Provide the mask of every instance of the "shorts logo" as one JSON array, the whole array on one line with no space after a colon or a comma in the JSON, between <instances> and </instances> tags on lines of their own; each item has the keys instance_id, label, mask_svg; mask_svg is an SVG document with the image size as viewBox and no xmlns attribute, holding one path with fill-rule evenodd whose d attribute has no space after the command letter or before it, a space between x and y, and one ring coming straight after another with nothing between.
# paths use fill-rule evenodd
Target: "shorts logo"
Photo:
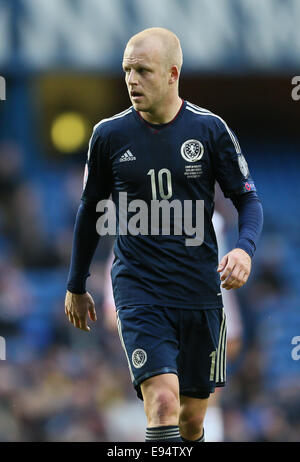
<instances>
[{"instance_id":1,"label":"shorts logo","mask_svg":"<svg viewBox=\"0 0 300 462\"><path fill-rule=\"evenodd\" d=\"M132 362L135 368L140 368L146 363L147 359L147 353L142 349L137 349L133 351L132 356Z\"/></svg>"},{"instance_id":2,"label":"shorts logo","mask_svg":"<svg viewBox=\"0 0 300 462\"><path fill-rule=\"evenodd\" d=\"M246 178L248 177L250 172L249 171L248 165L246 160L243 154L239 154L238 157L238 161L240 170L244 177Z\"/></svg>"},{"instance_id":3,"label":"shorts logo","mask_svg":"<svg viewBox=\"0 0 300 462\"><path fill-rule=\"evenodd\" d=\"M202 143L200 141L193 139L191 139L184 142L181 147L181 154L184 159L189 162L195 162L201 159L203 155L204 151L204 147Z\"/></svg>"}]
</instances>

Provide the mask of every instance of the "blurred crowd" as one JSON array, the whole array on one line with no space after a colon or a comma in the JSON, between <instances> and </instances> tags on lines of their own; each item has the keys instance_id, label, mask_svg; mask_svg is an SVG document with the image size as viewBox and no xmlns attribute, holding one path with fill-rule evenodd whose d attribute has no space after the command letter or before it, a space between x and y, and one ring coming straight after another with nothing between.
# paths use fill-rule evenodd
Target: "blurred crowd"
<instances>
[{"instance_id":1,"label":"blurred crowd","mask_svg":"<svg viewBox=\"0 0 300 462\"><path fill-rule=\"evenodd\" d=\"M92 325L90 334L71 327L64 313L64 298L70 255L74 220L81 195L84 157L80 163L48 164L39 172L28 173L21 147L10 140L2 143L0 147L0 334L6 341L6 360L0 361L0 441L143 441L145 425L142 402L138 400L131 384L126 361L117 333L104 305L104 288L112 242L112 238L102 238L93 263L88 288L96 303L99 322ZM292 358L292 338L300 333L298 288L293 263L299 259L299 223L293 215L293 224L286 221L278 222L271 206L273 192L265 189L261 197L266 207L265 228L254 262L253 273L247 285L238 291L237 297L243 329L238 352L228 359L228 385L219 392L219 405L224 425L223 441L300 441L300 362ZM228 242L233 245L236 234L236 216L226 200L218 206L225 219ZM252 165L260 177L265 170L265 163L253 161Z\"/></svg>"}]
</instances>

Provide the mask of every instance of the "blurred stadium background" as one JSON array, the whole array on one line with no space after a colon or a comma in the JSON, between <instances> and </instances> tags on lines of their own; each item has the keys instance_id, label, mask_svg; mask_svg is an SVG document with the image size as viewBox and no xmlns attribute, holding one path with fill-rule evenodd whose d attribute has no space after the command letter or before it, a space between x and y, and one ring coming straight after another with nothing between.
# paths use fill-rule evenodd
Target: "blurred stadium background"
<instances>
[{"instance_id":1,"label":"blurred stadium background","mask_svg":"<svg viewBox=\"0 0 300 462\"><path fill-rule=\"evenodd\" d=\"M239 137L264 207L265 219L264 230L254 260L253 272L246 286L235 293L238 316L231 319L233 347L229 352L228 386L217 395L210 417L211 441L300 441L300 361L291 339L300 336L299 296L300 226L300 136L299 127L300 101L292 100L292 76L300 74L300 0L142 0L1 0L0 5L0 74L6 79L6 101L0 101L0 334L6 340L6 360L0 360L0 441L143 441L145 422L142 403L138 401L130 383L126 360L110 315L105 290L105 284L112 243L112 238L103 238L97 251L88 288L95 300L99 319L89 334L75 329L67 322L64 313L64 299L74 221L81 193L83 173L88 141L93 124L130 106L121 69L122 52L130 36L146 27L159 26L170 28L179 36L185 56L181 82L181 96L222 116ZM233 246L237 235L237 216L233 206L217 192L217 209L224 219L226 245Z\"/></svg>"}]
</instances>

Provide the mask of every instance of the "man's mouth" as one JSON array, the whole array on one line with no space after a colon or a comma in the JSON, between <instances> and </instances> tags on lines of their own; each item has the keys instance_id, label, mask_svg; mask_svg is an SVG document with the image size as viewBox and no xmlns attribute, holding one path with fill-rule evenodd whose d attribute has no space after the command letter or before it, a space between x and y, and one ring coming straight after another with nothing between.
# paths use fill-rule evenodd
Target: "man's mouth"
<instances>
[{"instance_id":1,"label":"man's mouth","mask_svg":"<svg viewBox=\"0 0 300 462\"><path fill-rule=\"evenodd\" d=\"M131 91L130 94L133 99L135 99L139 98L143 96L142 93L141 93L137 91Z\"/></svg>"}]
</instances>

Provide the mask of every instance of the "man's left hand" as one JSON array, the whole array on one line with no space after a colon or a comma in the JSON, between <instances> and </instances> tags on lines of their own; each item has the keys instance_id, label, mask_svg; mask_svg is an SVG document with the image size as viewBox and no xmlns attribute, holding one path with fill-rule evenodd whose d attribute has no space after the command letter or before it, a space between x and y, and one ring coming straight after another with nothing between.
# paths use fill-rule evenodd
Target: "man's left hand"
<instances>
[{"instance_id":1,"label":"man's left hand","mask_svg":"<svg viewBox=\"0 0 300 462\"><path fill-rule=\"evenodd\" d=\"M235 248L224 256L221 260L218 267L217 271L222 274L220 278L223 282L222 287L228 290L232 289L236 289L242 287L247 281L251 271L251 257L243 250L239 248Z\"/></svg>"}]
</instances>

